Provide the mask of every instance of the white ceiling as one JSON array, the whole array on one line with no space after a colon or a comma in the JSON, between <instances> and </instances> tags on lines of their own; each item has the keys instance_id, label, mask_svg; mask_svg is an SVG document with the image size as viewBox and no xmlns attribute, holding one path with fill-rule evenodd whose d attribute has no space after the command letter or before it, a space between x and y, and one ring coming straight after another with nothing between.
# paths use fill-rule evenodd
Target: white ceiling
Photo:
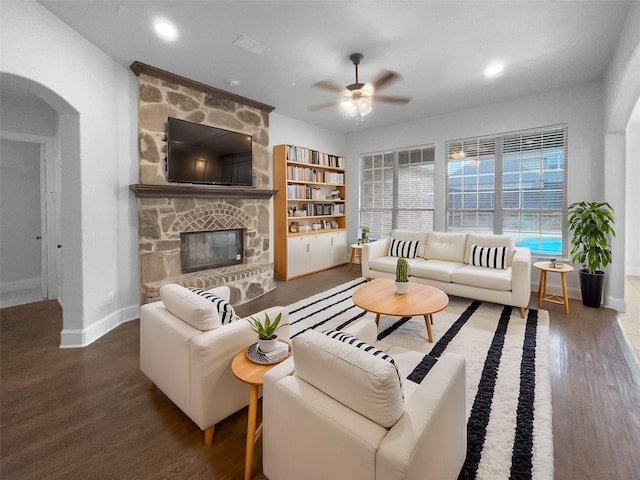
<instances>
[{"instance_id":1,"label":"white ceiling","mask_svg":"<svg viewBox=\"0 0 640 480\"><path fill-rule=\"evenodd\" d=\"M40 0L41 4L127 68L135 60L275 107L277 113L337 131L348 132L392 124L496 102L603 77L623 27L629 2L609 1L308 1L92 1ZM317 80L333 79L344 86L354 81L354 68L348 58L353 51L365 54L360 69L360 81L372 79L382 68L398 71L404 78L383 91L387 95L412 95L412 102L403 106L378 104L357 128L354 119L343 117L337 107L311 113L306 106L335 99L337 94L310 88ZM151 29L155 18L166 18L179 29L179 38L171 44L159 39ZM268 47L269 51L260 56L231 44L243 34ZM489 81L483 77L483 69L492 61L504 61L505 75ZM240 84L232 88L227 81L236 79Z\"/></svg>"}]
</instances>

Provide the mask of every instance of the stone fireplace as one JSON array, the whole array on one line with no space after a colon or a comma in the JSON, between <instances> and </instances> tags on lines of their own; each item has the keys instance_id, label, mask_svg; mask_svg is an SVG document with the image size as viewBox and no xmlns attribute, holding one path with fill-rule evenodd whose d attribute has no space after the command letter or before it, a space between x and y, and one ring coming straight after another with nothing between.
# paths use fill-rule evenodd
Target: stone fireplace
<instances>
[{"instance_id":1,"label":"stone fireplace","mask_svg":"<svg viewBox=\"0 0 640 480\"><path fill-rule=\"evenodd\" d=\"M227 284L231 289L231 304L239 304L249 301L275 288L272 263L269 259L270 224L269 219L270 198L274 192L270 188L271 180L269 175L268 132L269 113L273 108L172 74L146 65L136 62L130 67L139 78L139 184L129 187L138 197L139 255L142 303L157 300L159 287L167 283L177 283L206 289ZM165 133L167 119L169 116L249 134L253 137L253 187L198 186L170 184L166 179L164 160L167 148ZM190 271L183 271L181 259L181 237L190 232L239 230L243 233L241 246L242 260L238 263Z\"/></svg>"}]
</instances>

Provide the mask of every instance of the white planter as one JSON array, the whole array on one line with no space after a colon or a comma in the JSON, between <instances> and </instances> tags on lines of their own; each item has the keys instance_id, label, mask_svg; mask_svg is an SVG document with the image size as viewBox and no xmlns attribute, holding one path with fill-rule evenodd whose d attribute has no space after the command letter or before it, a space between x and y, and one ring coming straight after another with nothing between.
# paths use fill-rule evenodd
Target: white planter
<instances>
[{"instance_id":1,"label":"white planter","mask_svg":"<svg viewBox=\"0 0 640 480\"><path fill-rule=\"evenodd\" d=\"M396 292L399 294L406 294L408 291L409 286L409 282L399 282L395 281L396 288Z\"/></svg>"},{"instance_id":2,"label":"white planter","mask_svg":"<svg viewBox=\"0 0 640 480\"><path fill-rule=\"evenodd\" d=\"M266 353L273 351L276 347L278 341L277 336L269 340L258 339L258 347L261 352Z\"/></svg>"}]
</instances>

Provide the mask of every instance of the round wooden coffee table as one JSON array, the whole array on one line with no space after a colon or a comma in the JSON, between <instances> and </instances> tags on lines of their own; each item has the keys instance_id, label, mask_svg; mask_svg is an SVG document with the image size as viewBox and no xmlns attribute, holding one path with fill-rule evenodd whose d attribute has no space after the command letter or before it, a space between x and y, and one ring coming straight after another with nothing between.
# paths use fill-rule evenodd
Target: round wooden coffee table
<instances>
[{"instance_id":1,"label":"round wooden coffee table","mask_svg":"<svg viewBox=\"0 0 640 480\"><path fill-rule=\"evenodd\" d=\"M376 313L375 320L377 324L381 314L393 316L424 316L429 342L433 343L431 325L433 321L432 315L446 308L450 300L446 293L437 288L419 283L410 282L408 293L403 295L396 293L394 280L385 278L378 278L357 289L352 296L353 303L364 310Z\"/></svg>"}]
</instances>

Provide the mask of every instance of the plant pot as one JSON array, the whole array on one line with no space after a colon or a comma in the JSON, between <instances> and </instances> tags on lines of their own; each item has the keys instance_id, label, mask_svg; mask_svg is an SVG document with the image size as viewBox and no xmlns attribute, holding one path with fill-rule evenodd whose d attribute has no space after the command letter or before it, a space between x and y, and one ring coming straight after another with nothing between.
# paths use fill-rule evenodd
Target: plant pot
<instances>
[{"instance_id":1,"label":"plant pot","mask_svg":"<svg viewBox=\"0 0 640 480\"><path fill-rule=\"evenodd\" d=\"M258 339L258 347L260 351L264 353L268 353L272 351L276 348L278 340L277 336L272 337L274 338L268 339Z\"/></svg>"},{"instance_id":2,"label":"plant pot","mask_svg":"<svg viewBox=\"0 0 640 480\"><path fill-rule=\"evenodd\" d=\"M397 293L402 295L407 293L408 291L409 286L409 282L400 282L396 281L395 283L396 287L396 291Z\"/></svg>"},{"instance_id":3,"label":"plant pot","mask_svg":"<svg viewBox=\"0 0 640 480\"><path fill-rule=\"evenodd\" d=\"M579 270L581 292L583 305L594 308L599 308L601 304L601 300L603 295L604 283L605 275L603 271L597 271L593 274L588 273L586 269Z\"/></svg>"}]
</instances>

